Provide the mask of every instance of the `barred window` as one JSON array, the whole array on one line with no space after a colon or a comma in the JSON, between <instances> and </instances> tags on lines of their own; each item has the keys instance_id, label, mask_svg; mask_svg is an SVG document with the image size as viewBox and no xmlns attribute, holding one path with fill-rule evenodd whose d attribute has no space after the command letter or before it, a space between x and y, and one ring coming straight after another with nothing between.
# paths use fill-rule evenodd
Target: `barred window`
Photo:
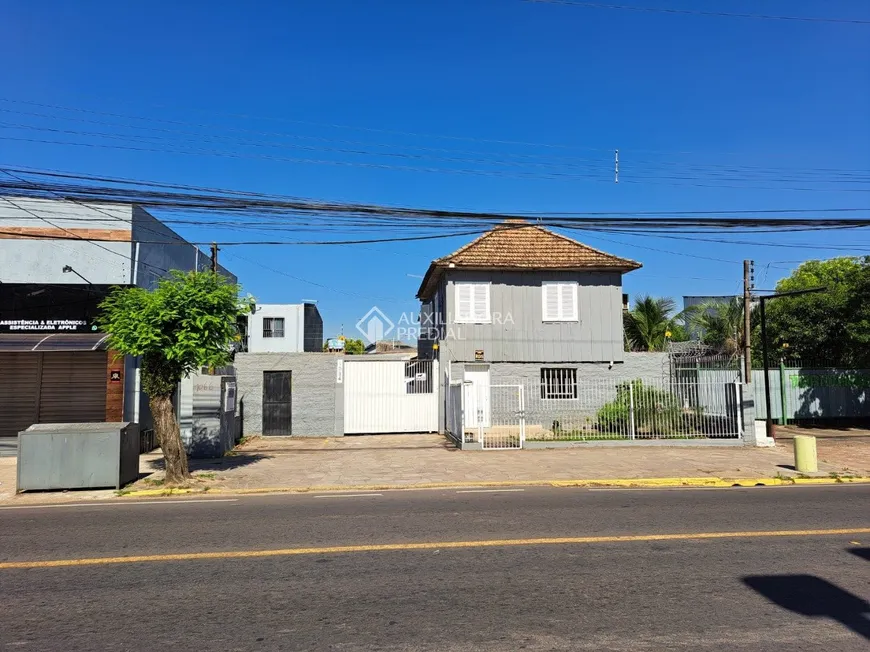
<instances>
[{"instance_id":1,"label":"barred window","mask_svg":"<svg viewBox=\"0 0 870 652\"><path fill-rule=\"evenodd\" d=\"M541 399L576 399L578 395L577 392L577 369L571 368L541 368Z\"/></svg>"},{"instance_id":2,"label":"barred window","mask_svg":"<svg viewBox=\"0 0 870 652\"><path fill-rule=\"evenodd\" d=\"M284 338L284 318L271 318L263 317L263 338Z\"/></svg>"}]
</instances>

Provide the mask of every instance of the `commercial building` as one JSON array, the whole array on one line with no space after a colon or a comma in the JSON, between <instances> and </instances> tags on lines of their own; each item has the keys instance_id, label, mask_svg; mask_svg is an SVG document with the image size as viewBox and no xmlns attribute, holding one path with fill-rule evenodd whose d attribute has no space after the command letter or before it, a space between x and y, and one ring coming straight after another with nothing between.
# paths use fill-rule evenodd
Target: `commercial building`
<instances>
[{"instance_id":1,"label":"commercial building","mask_svg":"<svg viewBox=\"0 0 870 652\"><path fill-rule=\"evenodd\" d=\"M95 325L100 303L114 286L133 286L151 289L172 270L207 270L210 258L138 205L77 202L16 197L0 197L0 436L13 436L33 423L127 421L139 423L142 430L149 428L151 420L146 397L141 392L139 360L107 350L107 338ZM219 271L235 283L236 277L221 267Z\"/></svg>"}]
</instances>

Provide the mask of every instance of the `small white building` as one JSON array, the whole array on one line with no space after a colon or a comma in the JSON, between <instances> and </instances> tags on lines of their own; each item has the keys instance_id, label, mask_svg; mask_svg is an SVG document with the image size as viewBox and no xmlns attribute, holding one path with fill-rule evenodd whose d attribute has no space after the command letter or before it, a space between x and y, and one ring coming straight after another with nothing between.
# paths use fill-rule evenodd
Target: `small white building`
<instances>
[{"instance_id":1,"label":"small white building","mask_svg":"<svg viewBox=\"0 0 870 652\"><path fill-rule=\"evenodd\" d=\"M247 333L245 339L245 351L252 353L282 353L321 352L323 345L323 321L316 306L312 301L299 304L257 304L254 312L248 315Z\"/></svg>"}]
</instances>

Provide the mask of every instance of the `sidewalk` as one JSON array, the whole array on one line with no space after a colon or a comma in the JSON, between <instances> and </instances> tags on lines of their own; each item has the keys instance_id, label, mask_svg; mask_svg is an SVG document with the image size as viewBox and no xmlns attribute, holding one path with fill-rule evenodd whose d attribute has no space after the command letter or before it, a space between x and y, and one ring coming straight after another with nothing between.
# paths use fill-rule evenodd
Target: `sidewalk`
<instances>
[{"instance_id":1,"label":"sidewalk","mask_svg":"<svg viewBox=\"0 0 870 652\"><path fill-rule=\"evenodd\" d=\"M205 474L214 488L226 491L238 490L330 488L373 486L402 487L431 484L522 483L580 480L660 478L723 478L728 479L794 477L792 443L786 442L771 449L740 447L597 447L566 449L462 452L440 435L383 435L379 436L322 438L258 438L237 449L233 456L212 462L202 461L193 465L200 475ZM870 476L870 438L851 441L831 440L819 442L819 475ZM137 483L136 489L152 487L147 480ZM159 461L149 466L159 475Z\"/></svg>"},{"instance_id":2,"label":"sidewalk","mask_svg":"<svg viewBox=\"0 0 870 652\"><path fill-rule=\"evenodd\" d=\"M569 449L461 452L440 435L385 435L379 436L332 438L259 438L249 442L220 460L191 460L197 488L226 492L243 491L334 489L371 486L395 488L429 485L460 485L524 483L545 483L557 481L669 478L726 479L790 478L799 476L793 469L792 441L785 441L770 449L741 447L594 447ZM845 476L870 476L870 438L818 440L819 477L826 478L833 474ZM124 491L161 493L162 459L158 451L141 457L140 468L143 477ZM16 502L53 502L107 498L117 495L112 489L65 492L41 492L18 495ZM15 458L0 458L0 502L14 497Z\"/></svg>"}]
</instances>

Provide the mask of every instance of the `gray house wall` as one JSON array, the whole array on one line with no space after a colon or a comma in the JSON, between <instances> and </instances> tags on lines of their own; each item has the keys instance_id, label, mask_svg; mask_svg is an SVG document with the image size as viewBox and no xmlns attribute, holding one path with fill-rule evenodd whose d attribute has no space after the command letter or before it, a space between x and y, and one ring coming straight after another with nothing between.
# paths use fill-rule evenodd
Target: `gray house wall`
<instances>
[{"instance_id":1,"label":"gray house wall","mask_svg":"<svg viewBox=\"0 0 870 652\"><path fill-rule=\"evenodd\" d=\"M610 363L545 363L501 362L489 364L491 384L508 383L515 381L529 383L540 383L541 367L577 368L578 385L582 386L583 381L610 380L614 382L621 382L640 378L645 379L663 378L668 375L668 357L666 353L625 352L623 362L615 362L611 368ZM473 363L454 362L450 366L450 381L454 383L463 381L464 365Z\"/></svg>"},{"instance_id":2,"label":"gray house wall","mask_svg":"<svg viewBox=\"0 0 870 652\"><path fill-rule=\"evenodd\" d=\"M343 385L337 383L337 363L344 356L327 353L241 353L236 355L234 363L238 386L238 397L243 409L243 434L247 436L262 434L263 372L268 371L291 371L292 405L291 434L295 436L339 436L344 434Z\"/></svg>"},{"instance_id":3,"label":"gray house wall","mask_svg":"<svg viewBox=\"0 0 870 652\"><path fill-rule=\"evenodd\" d=\"M441 361L475 361L475 351L483 350L484 362L618 362L624 360L621 274L614 272L517 272L449 270L443 291L445 315L440 356ZM578 283L578 322L543 322L541 283L545 281L572 281ZM455 283L473 281L490 283L490 308L492 324L459 324L455 322L456 308Z\"/></svg>"}]
</instances>

